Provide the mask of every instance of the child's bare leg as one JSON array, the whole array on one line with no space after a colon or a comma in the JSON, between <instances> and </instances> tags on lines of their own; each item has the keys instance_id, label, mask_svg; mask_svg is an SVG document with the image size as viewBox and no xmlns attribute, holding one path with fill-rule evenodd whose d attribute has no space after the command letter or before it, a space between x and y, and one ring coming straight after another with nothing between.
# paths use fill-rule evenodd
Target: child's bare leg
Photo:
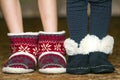
<instances>
[{"instance_id":1,"label":"child's bare leg","mask_svg":"<svg viewBox=\"0 0 120 80\"><path fill-rule=\"evenodd\" d=\"M65 56L65 52L64 50L63 43L65 38L64 34L66 33L64 31L58 32L57 33L58 26L57 15L57 11L56 0L38 0L39 8L40 13L43 26L44 31L39 33L38 48L39 52L38 53L38 60L39 72L46 73L62 73L66 72L66 60L64 56ZM45 46L47 46L49 47L45 49Z\"/></svg>"},{"instance_id":2,"label":"child's bare leg","mask_svg":"<svg viewBox=\"0 0 120 80\"><path fill-rule=\"evenodd\" d=\"M44 31L47 32L56 32L57 30L58 23L56 22L58 21L57 18L57 11L56 0L38 0L39 9L40 13L43 26Z\"/></svg>"},{"instance_id":3,"label":"child's bare leg","mask_svg":"<svg viewBox=\"0 0 120 80\"><path fill-rule=\"evenodd\" d=\"M23 28L22 17L20 4L18 0L1 0L1 5L2 11L6 21L8 28L11 34L12 33L19 33L23 32Z\"/></svg>"}]
</instances>

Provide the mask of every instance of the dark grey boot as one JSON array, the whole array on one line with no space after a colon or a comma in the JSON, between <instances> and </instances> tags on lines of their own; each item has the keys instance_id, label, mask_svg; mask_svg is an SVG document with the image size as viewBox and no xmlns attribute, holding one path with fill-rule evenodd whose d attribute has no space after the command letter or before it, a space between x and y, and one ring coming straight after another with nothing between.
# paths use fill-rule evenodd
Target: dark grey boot
<instances>
[{"instance_id":1,"label":"dark grey boot","mask_svg":"<svg viewBox=\"0 0 120 80\"><path fill-rule=\"evenodd\" d=\"M92 73L110 73L114 71L114 67L108 60L108 54L106 54L102 52L91 52L90 55L89 62L90 60L89 64L90 62L90 68Z\"/></svg>"},{"instance_id":2,"label":"dark grey boot","mask_svg":"<svg viewBox=\"0 0 120 80\"><path fill-rule=\"evenodd\" d=\"M90 52L89 57L90 68L92 73L110 73L115 71L113 70L115 70L113 65L108 61L108 57L111 52L112 54L112 52L114 41L113 37L112 37L108 35L109 36L104 37L101 41L100 39L100 42L97 43L99 44L95 47L97 47L97 51Z\"/></svg>"},{"instance_id":3,"label":"dark grey boot","mask_svg":"<svg viewBox=\"0 0 120 80\"><path fill-rule=\"evenodd\" d=\"M80 49L81 45L81 43L79 48L78 45L75 41L70 39L66 39L64 43L65 48L68 55L68 59L66 72L72 74L86 74L90 72L89 63L89 53L83 53L85 52ZM83 47L85 46L83 45L82 45Z\"/></svg>"}]
</instances>

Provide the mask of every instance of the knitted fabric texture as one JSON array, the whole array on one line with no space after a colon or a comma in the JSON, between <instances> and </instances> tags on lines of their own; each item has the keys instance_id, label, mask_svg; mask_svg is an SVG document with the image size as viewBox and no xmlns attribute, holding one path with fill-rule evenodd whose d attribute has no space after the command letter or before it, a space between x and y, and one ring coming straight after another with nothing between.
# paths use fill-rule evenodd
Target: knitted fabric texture
<instances>
[{"instance_id":1,"label":"knitted fabric texture","mask_svg":"<svg viewBox=\"0 0 120 80\"><path fill-rule=\"evenodd\" d=\"M112 0L67 0L67 15L68 27L70 34L70 38L74 40L79 44L79 40L80 42L89 32L91 35L95 35L97 36L101 39L108 34L108 30L110 21L111 13L111 8ZM90 3L90 17L88 21L88 13L87 15L88 7L88 3Z\"/></svg>"},{"instance_id":2,"label":"knitted fabric texture","mask_svg":"<svg viewBox=\"0 0 120 80\"><path fill-rule=\"evenodd\" d=\"M37 48L37 39L38 39L37 35L26 34L25 36L25 34L23 35L19 34L21 35L8 35L10 39L10 44L11 42L10 46L11 52L11 56L10 56L8 61L6 63L3 68L3 72L12 73L26 73L34 71L34 70L36 63L36 55L38 51Z\"/></svg>"},{"instance_id":3,"label":"knitted fabric texture","mask_svg":"<svg viewBox=\"0 0 120 80\"><path fill-rule=\"evenodd\" d=\"M10 46L11 50L11 52L12 54L17 52L21 52L21 51L30 53L31 54L36 57L37 51L38 53L37 46L37 41L38 37L34 35L25 35L21 36L10 36L10 40L11 44L10 43L11 48Z\"/></svg>"},{"instance_id":4,"label":"knitted fabric texture","mask_svg":"<svg viewBox=\"0 0 120 80\"><path fill-rule=\"evenodd\" d=\"M39 36L38 47L39 51L38 58L39 71L45 73L60 73L65 72L66 62L66 60L64 56L65 56L65 50L63 45L65 37L63 33L58 34L60 33L59 32L57 33L56 31L56 34L49 34L45 33L44 35L44 33L40 33Z\"/></svg>"}]
</instances>

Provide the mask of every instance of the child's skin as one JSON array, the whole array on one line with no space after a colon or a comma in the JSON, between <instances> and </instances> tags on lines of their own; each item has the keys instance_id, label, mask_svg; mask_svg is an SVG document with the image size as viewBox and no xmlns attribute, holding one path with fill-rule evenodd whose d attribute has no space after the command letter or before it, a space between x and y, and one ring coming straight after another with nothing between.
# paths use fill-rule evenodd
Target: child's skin
<instances>
[{"instance_id":1,"label":"child's skin","mask_svg":"<svg viewBox=\"0 0 120 80\"><path fill-rule=\"evenodd\" d=\"M21 6L19 0L8 0L10 1L6 0L8 1L4 0L1 0L1 5L2 11L6 21L8 28L10 33L20 33L24 32L23 27L23 22L22 17ZM38 5L39 9L42 22L44 31L47 32L56 32L57 30L57 25L58 27L57 22L57 9L56 0L38 0Z\"/></svg>"},{"instance_id":2,"label":"child's skin","mask_svg":"<svg viewBox=\"0 0 120 80\"><path fill-rule=\"evenodd\" d=\"M24 32L21 7L19 0L1 0L1 6L2 10L7 26L9 30L8 36L10 39L10 44L11 52L12 54L8 60L8 61L4 66L2 70L3 72L12 73L27 73L31 72L35 70L35 65L38 64L39 68L39 72L48 73L62 73L66 72L66 59L62 56L66 54L65 53L63 45L64 39L64 35L65 31L58 32L58 28L57 11L57 7L56 0L38 0L38 5L42 23L43 25L43 31L28 33L30 32ZM43 55L42 60L40 54L48 53L49 52L48 56L52 58L50 58L46 57L43 57L47 55ZM51 49L47 50L45 48L48 44ZM47 65L49 65L48 69L43 67ZM44 38L42 37L47 37L49 38ZM46 45L42 47L41 47L42 45ZM59 65L56 67L54 66ZM42 67L41 65L42 62ZM38 63L37 61L38 59ZM54 55L55 54L57 55ZM23 60L20 60L21 59ZM46 61L43 61L44 60Z\"/></svg>"}]
</instances>

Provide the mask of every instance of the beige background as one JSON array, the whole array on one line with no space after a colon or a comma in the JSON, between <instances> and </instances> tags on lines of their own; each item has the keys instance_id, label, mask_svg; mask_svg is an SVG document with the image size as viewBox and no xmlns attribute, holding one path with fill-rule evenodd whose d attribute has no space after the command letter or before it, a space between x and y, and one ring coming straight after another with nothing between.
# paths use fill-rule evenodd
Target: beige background
<instances>
[{"instance_id":1,"label":"beige background","mask_svg":"<svg viewBox=\"0 0 120 80\"><path fill-rule=\"evenodd\" d=\"M23 17L39 17L38 7L37 0L20 0L21 2L23 14ZM58 15L62 17L66 16L66 0L57 0L58 2ZM112 15L115 16L120 16L120 0L113 0L113 1L112 5L113 3L112 10ZM2 14L0 10L0 17L2 17Z\"/></svg>"}]
</instances>

